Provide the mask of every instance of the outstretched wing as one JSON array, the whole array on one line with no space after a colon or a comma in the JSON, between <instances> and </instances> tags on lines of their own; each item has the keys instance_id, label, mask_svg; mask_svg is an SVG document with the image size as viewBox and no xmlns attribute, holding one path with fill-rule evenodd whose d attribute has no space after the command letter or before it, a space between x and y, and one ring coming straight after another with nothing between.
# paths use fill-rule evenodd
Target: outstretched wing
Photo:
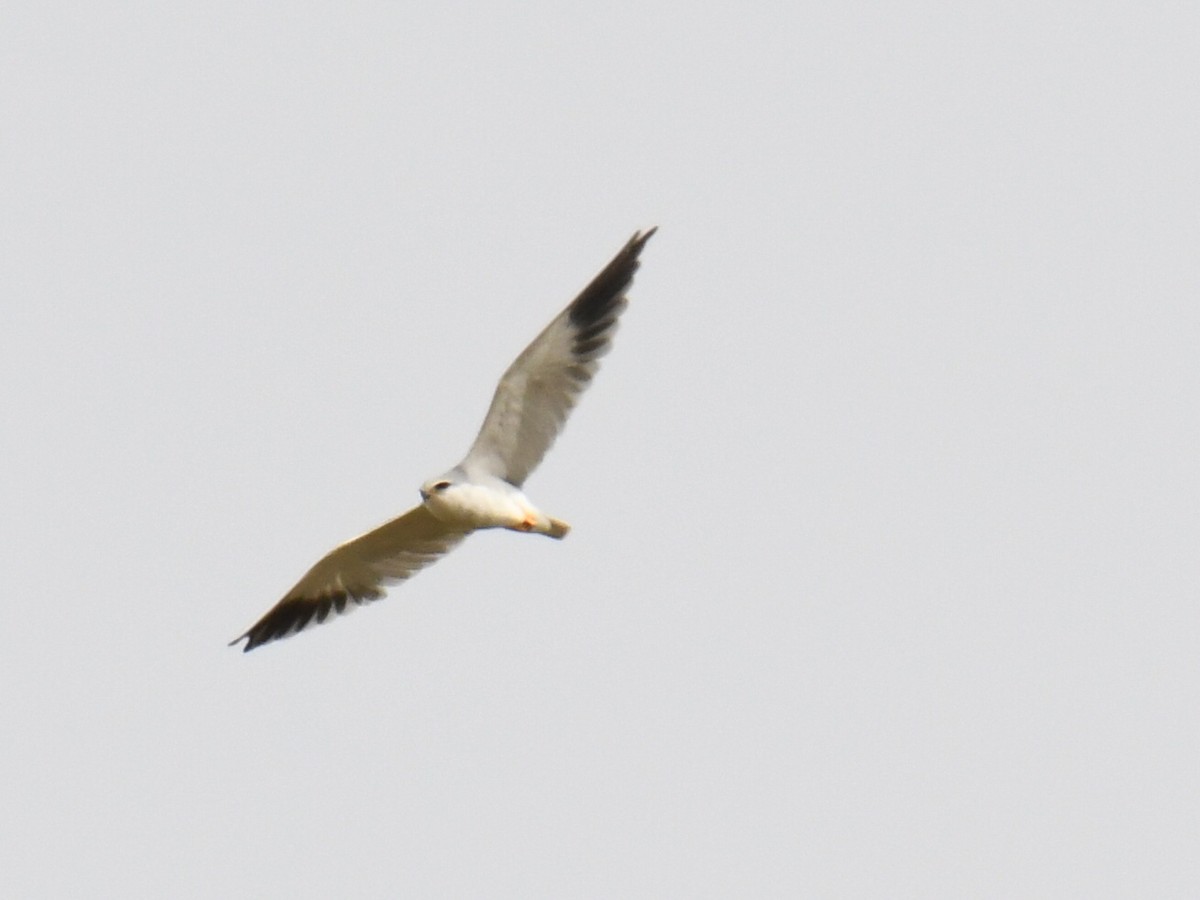
<instances>
[{"instance_id":1,"label":"outstretched wing","mask_svg":"<svg viewBox=\"0 0 1200 900\"><path fill-rule=\"evenodd\" d=\"M379 527L337 547L313 566L291 591L246 632L230 644L246 639L245 652L265 643L292 635L315 623L322 623L333 613L340 614L383 596L385 585L405 580L452 550L467 534L448 528L422 505Z\"/></svg>"},{"instance_id":2,"label":"outstretched wing","mask_svg":"<svg viewBox=\"0 0 1200 900\"><path fill-rule=\"evenodd\" d=\"M480 432L461 466L468 472L485 472L520 487L554 442L572 408L598 368L600 358L609 348L619 317L627 305L626 292L639 265L639 254L656 229L637 233L564 311L520 354L501 379Z\"/></svg>"}]
</instances>

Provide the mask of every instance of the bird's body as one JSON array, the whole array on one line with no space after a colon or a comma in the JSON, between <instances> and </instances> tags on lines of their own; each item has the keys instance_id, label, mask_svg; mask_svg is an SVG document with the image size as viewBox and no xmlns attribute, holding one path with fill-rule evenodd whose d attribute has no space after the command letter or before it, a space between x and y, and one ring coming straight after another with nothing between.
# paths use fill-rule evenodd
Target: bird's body
<instances>
[{"instance_id":1,"label":"bird's body","mask_svg":"<svg viewBox=\"0 0 1200 900\"><path fill-rule=\"evenodd\" d=\"M615 257L515 360L501 379L479 433L466 458L445 473L424 483L419 491L423 502L398 518L341 545L319 560L283 598L233 644L246 639L245 651L291 635L331 615L382 597L385 585L404 580L447 553L475 529L502 528L562 539L570 526L539 511L521 488L555 440L570 411L598 368L599 358L608 350L618 320L628 303L625 293L638 266L638 256L655 229L636 234Z\"/></svg>"},{"instance_id":2,"label":"bird's body","mask_svg":"<svg viewBox=\"0 0 1200 900\"><path fill-rule=\"evenodd\" d=\"M538 510L520 489L495 476L482 474L473 479L462 473L462 479L455 481L448 478L455 470L433 483L440 484L449 481L449 487L438 490L431 485L422 489L423 504L436 518L451 527L469 531L490 528L504 528L518 531L539 533L558 538L564 537L568 526L560 522L557 530L552 523L557 522Z\"/></svg>"}]
</instances>

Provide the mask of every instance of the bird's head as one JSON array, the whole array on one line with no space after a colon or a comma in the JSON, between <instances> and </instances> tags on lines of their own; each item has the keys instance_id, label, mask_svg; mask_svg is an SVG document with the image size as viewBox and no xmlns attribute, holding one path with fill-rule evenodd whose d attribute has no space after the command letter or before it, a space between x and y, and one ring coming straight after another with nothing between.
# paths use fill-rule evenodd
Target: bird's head
<instances>
[{"instance_id":1,"label":"bird's head","mask_svg":"<svg viewBox=\"0 0 1200 900\"><path fill-rule=\"evenodd\" d=\"M455 469L451 471L426 481L420 488L420 494L423 502L427 504L431 499L439 496L461 480Z\"/></svg>"}]
</instances>

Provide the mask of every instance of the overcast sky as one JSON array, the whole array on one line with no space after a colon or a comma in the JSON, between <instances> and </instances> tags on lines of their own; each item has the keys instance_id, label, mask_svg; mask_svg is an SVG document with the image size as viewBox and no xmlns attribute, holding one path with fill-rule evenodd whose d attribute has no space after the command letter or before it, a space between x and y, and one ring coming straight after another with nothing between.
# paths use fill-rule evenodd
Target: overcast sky
<instances>
[{"instance_id":1,"label":"overcast sky","mask_svg":"<svg viewBox=\"0 0 1200 900\"><path fill-rule=\"evenodd\" d=\"M488 4L16 3L0 13L0 534L10 611L1 634L0 879L11 897L1192 897L1200 895L1200 589L1198 498L1200 286L1200 13L1185 3ZM540 507L575 526L567 541L486 532L365 611L247 655L226 647L330 547L411 507L421 483L463 456L504 367L636 230L656 224L614 350L528 490Z\"/></svg>"}]
</instances>

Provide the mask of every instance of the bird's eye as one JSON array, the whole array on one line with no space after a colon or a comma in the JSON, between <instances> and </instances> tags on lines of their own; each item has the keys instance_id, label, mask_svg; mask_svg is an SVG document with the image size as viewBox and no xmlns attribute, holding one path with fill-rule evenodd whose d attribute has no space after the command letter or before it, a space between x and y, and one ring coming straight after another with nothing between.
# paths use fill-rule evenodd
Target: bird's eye
<instances>
[{"instance_id":1,"label":"bird's eye","mask_svg":"<svg viewBox=\"0 0 1200 900\"><path fill-rule=\"evenodd\" d=\"M442 491L446 489L450 486L450 482L446 481L441 481L433 484L433 490L438 491Z\"/></svg>"}]
</instances>

